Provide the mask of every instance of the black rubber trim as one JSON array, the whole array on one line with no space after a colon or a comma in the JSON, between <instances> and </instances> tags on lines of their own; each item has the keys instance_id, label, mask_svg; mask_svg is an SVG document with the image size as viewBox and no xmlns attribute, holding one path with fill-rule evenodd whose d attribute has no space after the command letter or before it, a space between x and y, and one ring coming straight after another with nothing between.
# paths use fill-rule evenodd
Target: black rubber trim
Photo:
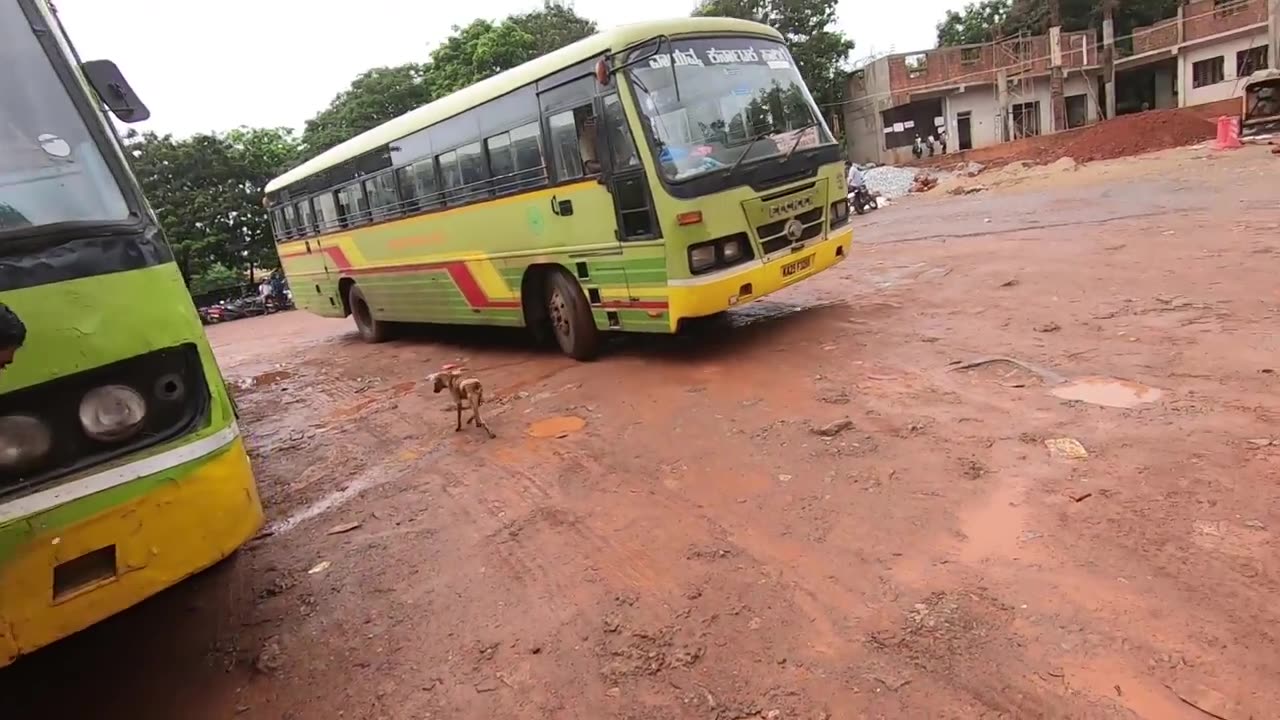
<instances>
[{"instance_id":1,"label":"black rubber trim","mask_svg":"<svg viewBox=\"0 0 1280 720\"><path fill-rule=\"evenodd\" d=\"M16 247L0 244L0 292L14 290L79 278L140 269L172 262L174 256L156 226L147 223L140 232L134 227L124 233L103 233L102 228L59 242L52 238L36 247L23 250L30 243L15 243Z\"/></svg>"}]
</instances>

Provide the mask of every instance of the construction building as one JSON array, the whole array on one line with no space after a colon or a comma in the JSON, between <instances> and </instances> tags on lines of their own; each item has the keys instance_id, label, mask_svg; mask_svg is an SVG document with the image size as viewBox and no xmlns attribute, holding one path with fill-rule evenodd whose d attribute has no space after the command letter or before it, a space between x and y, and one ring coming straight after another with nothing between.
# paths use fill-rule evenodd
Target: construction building
<instances>
[{"instance_id":1,"label":"construction building","mask_svg":"<svg viewBox=\"0 0 1280 720\"><path fill-rule=\"evenodd\" d=\"M1101 116L1103 83L1101 58L1095 31L1061 33L1057 54L1051 50L1051 35L1010 37L989 44L947 47L881 57L857 69L849 77L842 119L851 161L893 164L910 160L915 139L946 134L948 152L972 149L1096 122ZM1064 128L1054 128L1050 87L1051 68L1055 58L1063 70L1066 114Z\"/></svg>"},{"instance_id":2,"label":"construction building","mask_svg":"<svg viewBox=\"0 0 1280 720\"><path fill-rule=\"evenodd\" d=\"M980 148L1007 141L1080 127L1110 115L1149 109L1191 107L1240 97L1245 76L1274 65L1277 25L1267 8L1279 0L1196 0L1183 5L1175 16L1117 39L1113 47L1115 84L1106 82L1106 49L1093 30L1004 38L988 44L946 47L880 57L857 68L849 76L841 118L851 161L896 164L911 161L914 139L947 134L947 152ZM1065 116L1054 122L1050 77L1056 64L1064 78Z\"/></svg>"},{"instance_id":3,"label":"construction building","mask_svg":"<svg viewBox=\"0 0 1280 720\"><path fill-rule=\"evenodd\" d=\"M1196 0L1181 7L1175 16L1146 27L1135 28L1131 39L1123 39L1117 44L1120 50L1116 65L1116 108L1118 113L1135 112L1146 108L1162 109L1200 105L1241 96L1243 77L1275 65L1268 43L1269 0Z\"/></svg>"}]
</instances>

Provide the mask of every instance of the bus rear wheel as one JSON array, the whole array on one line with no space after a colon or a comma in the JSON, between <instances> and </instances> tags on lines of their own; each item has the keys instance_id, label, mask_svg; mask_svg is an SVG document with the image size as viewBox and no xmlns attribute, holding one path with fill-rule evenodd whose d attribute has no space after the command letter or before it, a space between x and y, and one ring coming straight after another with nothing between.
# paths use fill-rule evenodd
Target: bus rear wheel
<instances>
[{"instance_id":1,"label":"bus rear wheel","mask_svg":"<svg viewBox=\"0 0 1280 720\"><path fill-rule=\"evenodd\" d=\"M563 270L556 270L551 273L547 286L547 305L548 317L552 332L563 352L576 360L590 360L596 357L599 346L599 335L590 308L579 284Z\"/></svg>"},{"instance_id":2,"label":"bus rear wheel","mask_svg":"<svg viewBox=\"0 0 1280 720\"><path fill-rule=\"evenodd\" d=\"M381 343L390 338L390 328L388 322L376 320L372 315L371 309L361 290L358 286L352 286L349 291L348 299L350 308L358 331L362 340L369 343Z\"/></svg>"}]
</instances>

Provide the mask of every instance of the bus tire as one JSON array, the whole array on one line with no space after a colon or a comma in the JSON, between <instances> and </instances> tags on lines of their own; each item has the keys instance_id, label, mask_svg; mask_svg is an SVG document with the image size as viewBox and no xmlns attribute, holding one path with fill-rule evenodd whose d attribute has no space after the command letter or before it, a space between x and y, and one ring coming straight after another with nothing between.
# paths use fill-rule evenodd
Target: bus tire
<instances>
[{"instance_id":1,"label":"bus tire","mask_svg":"<svg viewBox=\"0 0 1280 720\"><path fill-rule=\"evenodd\" d=\"M552 333L564 353L577 360L591 360L597 356L600 339L590 307L579 284L563 268L551 271L547 285L546 304Z\"/></svg>"},{"instance_id":2,"label":"bus tire","mask_svg":"<svg viewBox=\"0 0 1280 720\"><path fill-rule=\"evenodd\" d=\"M362 340L369 343L380 343L390 339L390 325L385 321L380 321L373 317L371 309L361 290L356 284L349 289L348 301L356 326Z\"/></svg>"}]
</instances>

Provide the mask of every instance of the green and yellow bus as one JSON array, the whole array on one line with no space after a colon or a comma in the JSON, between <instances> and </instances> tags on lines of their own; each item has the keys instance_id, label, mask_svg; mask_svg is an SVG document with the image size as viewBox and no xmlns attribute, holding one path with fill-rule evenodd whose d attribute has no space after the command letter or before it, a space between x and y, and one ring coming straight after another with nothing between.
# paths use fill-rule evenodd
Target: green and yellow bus
<instances>
[{"instance_id":1,"label":"green and yellow bus","mask_svg":"<svg viewBox=\"0 0 1280 720\"><path fill-rule=\"evenodd\" d=\"M328 150L269 183L266 192L281 259L298 305L322 316L352 316L363 339L381 342L397 322L464 323L530 327L577 359L591 358L605 331L675 332L689 319L718 314L819 273L845 258L851 245L843 157L778 33L763 25L726 18L689 18L632 25L597 34L400 116Z\"/></svg>"},{"instance_id":2,"label":"green and yellow bus","mask_svg":"<svg viewBox=\"0 0 1280 720\"><path fill-rule=\"evenodd\" d=\"M148 116L112 62L78 60L47 0L0 0L0 311L0 666L124 609L227 556L256 533L264 519L254 480L226 389L180 273L133 175L103 105L124 122Z\"/></svg>"}]
</instances>

